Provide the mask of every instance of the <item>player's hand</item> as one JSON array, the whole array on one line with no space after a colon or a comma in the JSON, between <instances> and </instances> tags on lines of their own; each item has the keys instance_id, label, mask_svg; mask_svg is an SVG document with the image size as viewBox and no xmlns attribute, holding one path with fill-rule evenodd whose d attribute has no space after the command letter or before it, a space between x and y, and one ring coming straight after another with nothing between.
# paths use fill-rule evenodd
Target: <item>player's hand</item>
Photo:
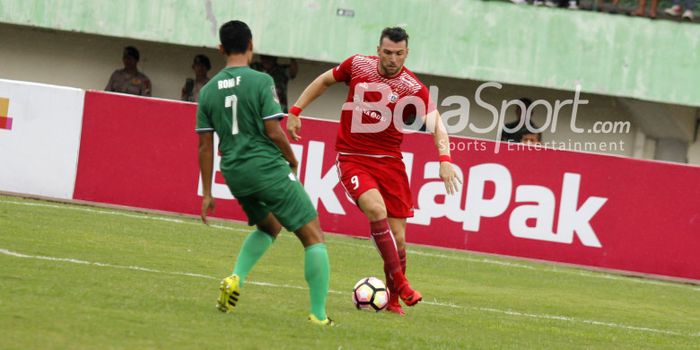
<instances>
[{"instance_id":1,"label":"player's hand","mask_svg":"<svg viewBox=\"0 0 700 350\"><path fill-rule=\"evenodd\" d=\"M453 167L451 163L446 161L444 162L440 162L440 166L439 173L440 177L444 182L447 193L451 195L457 193L459 190L458 183L462 185L462 180L458 176Z\"/></svg>"},{"instance_id":2,"label":"player's hand","mask_svg":"<svg viewBox=\"0 0 700 350\"><path fill-rule=\"evenodd\" d=\"M209 214L213 213L215 208L215 203L214 199L210 196L204 196L202 201L201 214L200 216L204 224L208 225L207 216Z\"/></svg>"},{"instance_id":3,"label":"player's hand","mask_svg":"<svg viewBox=\"0 0 700 350\"><path fill-rule=\"evenodd\" d=\"M290 113L288 115L286 127L290 136L294 141L298 141L302 139L301 138L298 134L301 128L301 121L300 117Z\"/></svg>"}]
</instances>

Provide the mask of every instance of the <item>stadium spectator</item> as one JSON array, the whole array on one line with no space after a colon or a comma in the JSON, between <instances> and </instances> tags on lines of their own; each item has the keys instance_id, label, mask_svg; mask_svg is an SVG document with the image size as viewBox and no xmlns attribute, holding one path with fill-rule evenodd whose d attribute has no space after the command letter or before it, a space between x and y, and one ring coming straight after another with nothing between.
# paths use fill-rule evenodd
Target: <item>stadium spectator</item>
<instances>
[{"instance_id":1,"label":"stadium spectator","mask_svg":"<svg viewBox=\"0 0 700 350\"><path fill-rule=\"evenodd\" d=\"M251 68L268 74L273 78L278 98L283 111L283 112L288 113L288 105L287 88L289 80L291 80L295 78L298 72L298 65L295 59L290 59L290 63L287 65L282 65L277 63L277 56L261 55L259 62L255 62L251 64Z\"/></svg>"},{"instance_id":2,"label":"stadium spectator","mask_svg":"<svg viewBox=\"0 0 700 350\"><path fill-rule=\"evenodd\" d=\"M192 68L195 74L195 79L190 78L186 79L185 85L183 87L181 93L181 100L185 101L196 102L199 100L199 93L201 89L210 79L207 74L211 68L211 64L209 59L206 55L200 54L194 57Z\"/></svg>"},{"instance_id":3,"label":"stadium spectator","mask_svg":"<svg viewBox=\"0 0 700 350\"><path fill-rule=\"evenodd\" d=\"M644 17L646 14L646 4L647 0L639 0L638 3L638 7L634 12L630 13L631 16ZM649 10L648 18L652 19L656 19L657 15L658 0L651 0L651 2Z\"/></svg>"},{"instance_id":4,"label":"stadium spectator","mask_svg":"<svg viewBox=\"0 0 700 350\"><path fill-rule=\"evenodd\" d=\"M516 104L515 110L516 120L512 122L505 124L501 136L501 141L514 142L521 142L524 134L532 133L527 128L527 120L522 120L526 117L526 113L532 102L529 98L523 98L518 99L525 105L526 110L524 111L518 106ZM529 124L533 130L539 127L530 120Z\"/></svg>"},{"instance_id":5,"label":"stadium spectator","mask_svg":"<svg viewBox=\"0 0 700 350\"><path fill-rule=\"evenodd\" d=\"M132 46L126 46L123 51L122 61L124 65L124 69L118 69L113 72L105 89L106 91L110 91L135 95L146 96L151 96L151 81L147 76L138 70L137 66L140 59L140 54L138 49Z\"/></svg>"},{"instance_id":6,"label":"stadium spectator","mask_svg":"<svg viewBox=\"0 0 700 350\"><path fill-rule=\"evenodd\" d=\"M221 282L217 307L223 312L232 312L238 304L241 290L249 273L273 243L283 227L295 234L304 247L304 276L308 285L311 307L309 322L323 326L332 326L334 322L326 315L326 305L330 276L330 268L327 250L317 213L308 195L296 177L298 162L279 121L284 117L274 92L274 82L270 76L251 69L248 65L253 55L252 34L248 25L240 21L229 21L221 26L219 33L221 43L218 48L226 58L226 66L212 78L213 82L202 87L196 118L196 130L199 135L199 163L202 182L201 220L207 224L207 214L214 210L215 204L212 194L212 184L214 161L214 132L219 138L218 150L221 154L220 168L227 185L247 216L249 225L257 226L245 239L240 249L232 274Z\"/></svg>"},{"instance_id":7,"label":"stadium spectator","mask_svg":"<svg viewBox=\"0 0 700 350\"><path fill-rule=\"evenodd\" d=\"M674 0L673 3L674 5L672 7L665 9L665 13L671 16L676 17L681 16L682 19L692 21L694 20L694 14L693 12L695 8L696 4L696 0L684 0L685 6L685 11L683 11L683 7L681 5L681 0Z\"/></svg>"},{"instance_id":8,"label":"stadium spectator","mask_svg":"<svg viewBox=\"0 0 700 350\"><path fill-rule=\"evenodd\" d=\"M523 134L522 135L521 140L520 142L525 144L532 145L541 145L542 140L542 136L541 133L535 133L527 131Z\"/></svg>"}]
</instances>

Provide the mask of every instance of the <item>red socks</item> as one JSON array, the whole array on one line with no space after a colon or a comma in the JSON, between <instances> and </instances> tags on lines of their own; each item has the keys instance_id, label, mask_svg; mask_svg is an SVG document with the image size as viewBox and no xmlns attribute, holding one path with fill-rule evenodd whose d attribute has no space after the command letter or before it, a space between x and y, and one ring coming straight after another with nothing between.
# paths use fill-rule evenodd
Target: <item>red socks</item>
<instances>
[{"instance_id":1,"label":"red socks","mask_svg":"<svg viewBox=\"0 0 700 350\"><path fill-rule=\"evenodd\" d=\"M398 254L402 271L405 276L406 272L406 252L405 248L403 249L398 250Z\"/></svg>"},{"instance_id":2,"label":"red socks","mask_svg":"<svg viewBox=\"0 0 700 350\"><path fill-rule=\"evenodd\" d=\"M406 262L406 252L404 248L399 252L397 249L396 244L387 219L384 219L370 223L371 229L371 236L384 262L384 270L386 278L386 284L389 290L391 311L401 314L405 314L400 306L396 297L400 297L407 306L411 306L415 305L423 299L421 293L411 288L405 276Z\"/></svg>"},{"instance_id":3,"label":"red socks","mask_svg":"<svg viewBox=\"0 0 700 350\"><path fill-rule=\"evenodd\" d=\"M387 219L384 219L370 223L371 233L372 238L384 262L384 270L387 281L387 285L390 289L390 291L395 290L404 283L405 279L402 272L402 268L397 250L396 244ZM395 277L400 280L394 281Z\"/></svg>"}]
</instances>

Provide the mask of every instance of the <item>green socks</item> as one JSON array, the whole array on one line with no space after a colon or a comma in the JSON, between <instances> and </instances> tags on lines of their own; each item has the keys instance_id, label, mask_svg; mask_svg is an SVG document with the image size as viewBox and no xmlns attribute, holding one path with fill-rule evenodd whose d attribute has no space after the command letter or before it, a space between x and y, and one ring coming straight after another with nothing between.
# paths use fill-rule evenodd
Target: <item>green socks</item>
<instances>
[{"instance_id":1,"label":"green socks","mask_svg":"<svg viewBox=\"0 0 700 350\"><path fill-rule=\"evenodd\" d=\"M253 267L274 241L273 237L261 231L257 230L249 234L241 247L233 272L240 277L240 287L243 287L245 279Z\"/></svg>"},{"instance_id":2,"label":"green socks","mask_svg":"<svg viewBox=\"0 0 700 350\"><path fill-rule=\"evenodd\" d=\"M324 320L327 318L326 311L326 301L329 288L330 272L330 265L326 246L323 242L305 247L304 268L304 274L310 290L311 312L320 320ZM263 232L256 230L249 234L243 243L236 261L233 273L239 276L240 280L240 287L243 287L245 279L253 267L275 240L271 236Z\"/></svg>"},{"instance_id":3,"label":"green socks","mask_svg":"<svg viewBox=\"0 0 700 350\"><path fill-rule=\"evenodd\" d=\"M311 312L320 320L324 320L327 318L326 311L326 301L329 288L330 272L330 266L326 246L323 242L305 247L305 266L304 264L305 277L310 289Z\"/></svg>"}]
</instances>

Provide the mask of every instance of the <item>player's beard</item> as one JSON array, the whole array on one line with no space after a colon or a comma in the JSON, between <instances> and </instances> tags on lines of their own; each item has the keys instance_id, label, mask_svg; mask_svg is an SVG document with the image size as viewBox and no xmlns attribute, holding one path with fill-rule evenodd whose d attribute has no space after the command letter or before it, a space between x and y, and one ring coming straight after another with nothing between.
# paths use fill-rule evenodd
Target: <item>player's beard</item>
<instances>
[{"instance_id":1,"label":"player's beard","mask_svg":"<svg viewBox=\"0 0 700 350\"><path fill-rule=\"evenodd\" d=\"M401 66L397 65L392 67L388 65L382 65L382 69L384 74L388 76L393 76L399 72L401 68Z\"/></svg>"}]
</instances>

